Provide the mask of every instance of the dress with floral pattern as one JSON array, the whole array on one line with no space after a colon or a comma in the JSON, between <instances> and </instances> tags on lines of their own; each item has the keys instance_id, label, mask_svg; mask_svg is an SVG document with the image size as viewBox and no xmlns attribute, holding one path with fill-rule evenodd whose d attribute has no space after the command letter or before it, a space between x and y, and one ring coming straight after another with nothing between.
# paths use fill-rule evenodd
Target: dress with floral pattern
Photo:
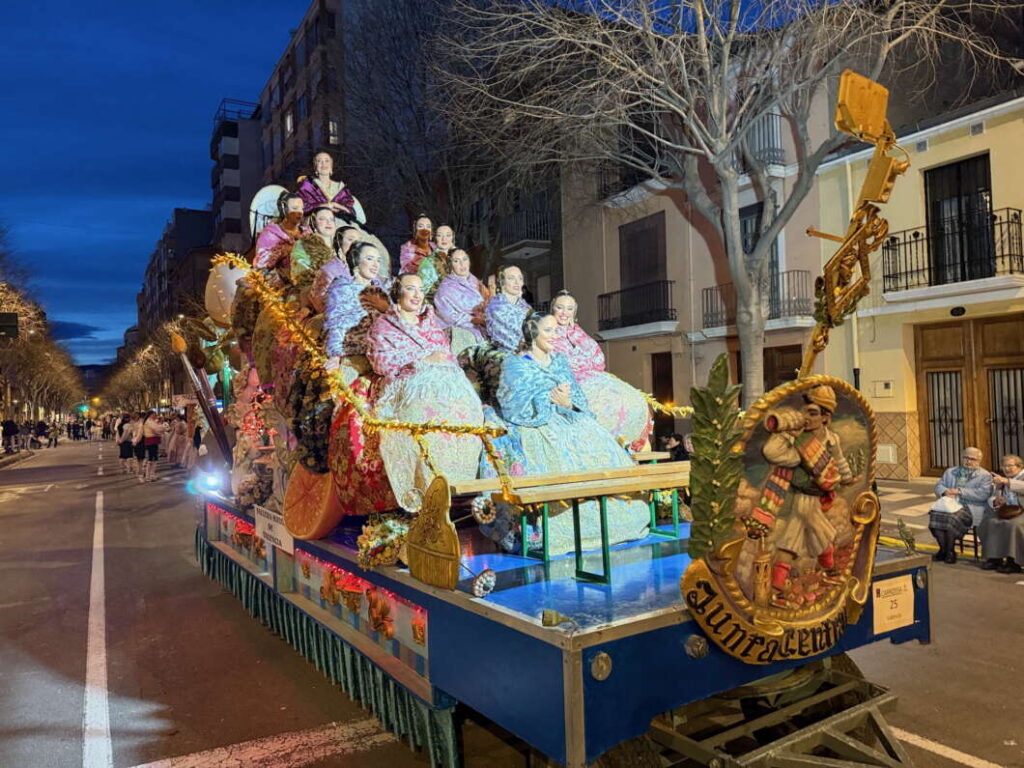
<instances>
[{"instance_id":1,"label":"dress with floral pattern","mask_svg":"<svg viewBox=\"0 0 1024 768\"><path fill-rule=\"evenodd\" d=\"M571 326L556 326L555 351L564 354L575 377L586 396L590 408L599 424L609 431L617 441L635 451L642 450L647 444L653 425L649 407L641 392L605 370L605 357L598 343L574 322Z\"/></svg>"},{"instance_id":2,"label":"dress with floral pattern","mask_svg":"<svg viewBox=\"0 0 1024 768\"><path fill-rule=\"evenodd\" d=\"M511 474L529 475L550 472L571 473L597 469L632 466L632 460L610 434L598 424L588 407L585 395L573 376L565 356L556 353L551 355L549 365L543 366L528 355L505 357L497 395L501 417L509 433L494 443ZM614 498L607 502L610 545L638 539L646 535L649 523L649 510L645 501ZM553 555L574 551L573 517L569 503L549 504L549 551ZM481 530L507 551L520 551L519 508L500 503L496 523L481 526ZM581 544L584 550L600 547L600 518L597 501L588 501L580 505ZM572 409L553 404L550 398L551 390L562 383L570 385ZM494 470L484 456L481 460L481 476L495 476ZM539 530L528 531L531 546L539 546Z\"/></svg>"},{"instance_id":3,"label":"dress with floral pattern","mask_svg":"<svg viewBox=\"0 0 1024 768\"><path fill-rule=\"evenodd\" d=\"M483 424L482 404L472 386L452 357L446 334L438 322L431 307L427 307L413 322L406 322L396 308L377 317L370 331L368 356L375 371L384 379L380 397L375 402L375 413L377 418L413 422L446 422L451 424L479 426ZM433 476L422 457L417 442L405 432L385 430L381 436L381 453L395 497L404 508L418 507L416 490L423 491ZM425 438L434 466L450 481L475 478L482 445L477 436L440 433L430 433ZM424 359L435 352L443 353L445 362L428 362Z\"/></svg>"}]
</instances>

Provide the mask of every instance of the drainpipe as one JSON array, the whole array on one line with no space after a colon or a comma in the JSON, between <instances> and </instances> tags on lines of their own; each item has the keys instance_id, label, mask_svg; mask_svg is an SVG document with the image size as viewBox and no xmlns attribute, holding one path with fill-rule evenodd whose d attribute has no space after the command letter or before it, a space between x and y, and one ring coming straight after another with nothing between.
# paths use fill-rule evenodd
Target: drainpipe
<instances>
[{"instance_id":1,"label":"drainpipe","mask_svg":"<svg viewBox=\"0 0 1024 768\"><path fill-rule=\"evenodd\" d=\"M853 352L853 383L857 391L861 389L860 373L859 326L858 314L855 310L851 315L850 320L851 340ZM845 165L845 171L848 200L848 219L853 214L853 193L852 164L848 159Z\"/></svg>"}]
</instances>

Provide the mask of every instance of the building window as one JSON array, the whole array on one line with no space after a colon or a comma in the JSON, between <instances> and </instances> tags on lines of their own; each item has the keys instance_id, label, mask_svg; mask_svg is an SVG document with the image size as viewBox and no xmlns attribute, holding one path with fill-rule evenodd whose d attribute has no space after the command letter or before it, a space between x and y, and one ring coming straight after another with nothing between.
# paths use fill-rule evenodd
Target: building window
<instances>
[{"instance_id":1,"label":"building window","mask_svg":"<svg viewBox=\"0 0 1024 768\"><path fill-rule=\"evenodd\" d=\"M226 169L239 169L239 156L234 154L226 154L221 156L222 167Z\"/></svg>"},{"instance_id":2,"label":"building window","mask_svg":"<svg viewBox=\"0 0 1024 768\"><path fill-rule=\"evenodd\" d=\"M304 37L300 37L295 46L294 59L297 68L301 71L307 62L307 51L306 42Z\"/></svg>"},{"instance_id":3,"label":"building window","mask_svg":"<svg viewBox=\"0 0 1024 768\"><path fill-rule=\"evenodd\" d=\"M291 109L290 109L285 112L284 119L284 131L285 137L290 137L294 130L294 124L293 113Z\"/></svg>"},{"instance_id":4,"label":"building window","mask_svg":"<svg viewBox=\"0 0 1024 768\"><path fill-rule=\"evenodd\" d=\"M294 70L291 62L289 60L285 66L282 75L282 92L287 93L292 87L294 83Z\"/></svg>"},{"instance_id":5,"label":"building window","mask_svg":"<svg viewBox=\"0 0 1024 768\"><path fill-rule=\"evenodd\" d=\"M280 105L281 101L281 92L279 87L277 84L273 84L271 92L271 107L275 108Z\"/></svg>"},{"instance_id":6,"label":"building window","mask_svg":"<svg viewBox=\"0 0 1024 768\"><path fill-rule=\"evenodd\" d=\"M237 234L241 232L241 223L239 219L233 218L228 218L224 219L224 233Z\"/></svg>"},{"instance_id":7,"label":"building window","mask_svg":"<svg viewBox=\"0 0 1024 768\"><path fill-rule=\"evenodd\" d=\"M226 201L233 201L237 202L240 201L240 188L236 186L227 186L223 188L223 199Z\"/></svg>"},{"instance_id":8,"label":"building window","mask_svg":"<svg viewBox=\"0 0 1024 768\"><path fill-rule=\"evenodd\" d=\"M301 122L308 116L309 112L308 108L309 102L308 96L306 94L302 94L296 102L296 117L297 121Z\"/></svg>"},{"instance_id":9,"label":"building window","mask_svg":"<svg viewBox=\"0 0 1024 768\"><path fill-rule=\"evenodd\" d=\"M332 35L335 31L335 14L332 12L324 12L323 16L324 20L324 25L327 31Z\"/></svg>"},{"instance_id":10,"label":"building window","mask_svg":"<svg viewBox=\"0 0 1024 768\"><path fill-rule=\"evenodd\" d=\"M307 36L308 41L308 46L311 48L317 45L321 42L320 28L320 21L318 17L311 22Z\"/></svg>"},{"instance_id":11,"label":"building window","mask_svg":"<svg viewBox=\"0 0 1024 768\"><path fill-rule=\"evenodd\" d=\"M665 218L663 211L619 227L620 289L624 289L666 279L666 251Z\"/></svg>"},{"instance_id":12,"label":"building window","mask_svg":"<svg viewBox=\"0 0 1024 768\"><path fill-rule=\"evenodd\" d=\"M336 145L340 143L340 128L339 121L335 120L329 120L329 144Z\"/></svg>"}]
</instances>

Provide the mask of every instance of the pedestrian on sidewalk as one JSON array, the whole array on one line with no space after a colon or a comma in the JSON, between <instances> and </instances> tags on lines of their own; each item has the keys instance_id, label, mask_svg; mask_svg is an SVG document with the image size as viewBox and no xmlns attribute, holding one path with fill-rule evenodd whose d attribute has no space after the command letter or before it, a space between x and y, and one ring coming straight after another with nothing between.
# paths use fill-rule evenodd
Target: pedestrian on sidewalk
<instances>
[{"instance_id":1,"label":"pedestrian on sidewalk","mask_svg":"<svg viewBox=\"0 0 1024 768\"><path fill-rule=\"evenodd\" d=\"M2 424L2 436L4 453L9 454L14 453L17 447L16 445L19 428L16 422L10 418L6 418Z\"/></svg>"},{"instance_id":2,"label":"pedestrian on sidewalk","mask_svg":"<svg viewBox=\"0 0 1024 768\"><path fill-rule=\"evenodd\" d=\"M962 452L960 465L947 469L935 487L937 501L929 512L929 530L937 541L939 550L932 558L937 561L944 561L951 564L957 561L955 545L971 527L980 524L992 492L992 475L981 467L983 452L975 447L967 447Z\"/></svg>"},{"instance_id":3,"label":"pedestrian on sidewalk","mask_svg":"<svg viewBox=\"0 0 1024 768\"><path fill-rule=\"evenodd\" d=\"M49 437L47 445L48 448L52 447L54 448L58 446L59 426L55 420L49 424Z\"/></svg>"},{"instance_id":4,"label":"pedestrian on sidewalk","mask_svg":"<svg viewBox=\"0 0 1024 768\"><path fill-rule=\"evenodd\" d=\"M145 448L145 454L140 482L152 482L156 480L155 474L161 439L164 429L161 419L155 412L149 411L146 415L143 425L143 441Z\"/></svg>"},{"instance_id":5,"label":"pedestrian on sidewalk","mask_svg":"<svg viewBox=\"0 0 1024 768\"><path fill-rule=\"evenodd\" d=\"M134 457L132 441L134 431L133 426L135 421L130 413L123 413L118 420L115 438L118 444L119 450L119 458L122 474L130 474L134 472Z\"/></svg>"},{"instance_id":6,"label":"pedestrian on sidewalk","mask_svg":"<svg viewBox=\"0 0 1024 768\"><path fill-rule=\"evenodd\" d=\"M992 478L996 493L978 529L986 561L981 567L986 570L996 570L1000 573L1009 574L1021 573L1024 565L1024 516L1021 505L1024 495L1024 462L1018 455L1007 455L1002 457L1001 465L1002 475L993 473Z\"/></svg>"},{"instance_id":7,"label":"pedestrian on sidewalk","mask_svg":"<svg viewBox=\"0 0 1024 768\"><path fill-rule=\"evenodd\" d=\"M143 468L146 455L146 450L144 442L143 425L145 414L141 412L137 412L134 416L131 423L131 441L133 448L133 457L130 468L140 482L144 482L143 475Z\"/></svg>"}]
</instances>

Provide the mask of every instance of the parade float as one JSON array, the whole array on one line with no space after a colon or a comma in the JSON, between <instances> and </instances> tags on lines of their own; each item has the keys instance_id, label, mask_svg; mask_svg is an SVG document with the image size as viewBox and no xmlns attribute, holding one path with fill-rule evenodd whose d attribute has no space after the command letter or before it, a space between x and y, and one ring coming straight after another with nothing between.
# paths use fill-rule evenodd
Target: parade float
<instances>
[{"instance_id":1,"label":"parade float","mask_svg":"<svg viewBox=\"0 0 1024 768\"><path fill-rule=\"evenodd\" d=\"M222 425L207 379L196 369L190 339L176 339L215 437L198 517L195 552L203 570L239 598L247 610L437 766L461 764L459 728L467 717L495 724L538 762L571 766L658 766L680 761L709 766L901 765L910 760L883 720L895 696L862 678L845 653L868 643L930 641L928 559L907 549L879 547L880 508L873 488L877 435L872 408L850 383L810 372L829 335L868 291L869 257L888 231L879 209L908 163L893 156L896 140L885 117L886 89L846 72L836 113L837 128L877 148L848 229L817 281L816 325L799 375L741 412L724 358L715 363L706 386L692 389L691 408L669 408L638 392L642 406L692 419L693 460L680 462L604 431L619 457L604 464L538 472L532 423L512 417L517 395L505 380L527 362L503 363L492 348L463 354L481 391L500 363L499 408L467 409L453 361L440 354L429 381L409 373L404 336L392 339L381 264L350 258L352 283L332 275L331 255L316 256L338 223L323 215L302 234L295 197L281 188L266 197L279 206L250 258L225 254L215 262L206 298L214 337L201 343L229 362L231 399ZM320 166L317 192L360 241L369 237L355 199ZM541 405L571 421L588 408L577 386L554 387ZM332 313L347 296L361 308L339 341ZM416 399L430 385L444 407ZM446 344L428 328L416 344ZM281 256L301 242L306 261ZM526 339L551 331L541 318ZM390 299L405 307L402 280ZM401 374L380 374L393 358Z\"/></svg>"}]
</instances>

